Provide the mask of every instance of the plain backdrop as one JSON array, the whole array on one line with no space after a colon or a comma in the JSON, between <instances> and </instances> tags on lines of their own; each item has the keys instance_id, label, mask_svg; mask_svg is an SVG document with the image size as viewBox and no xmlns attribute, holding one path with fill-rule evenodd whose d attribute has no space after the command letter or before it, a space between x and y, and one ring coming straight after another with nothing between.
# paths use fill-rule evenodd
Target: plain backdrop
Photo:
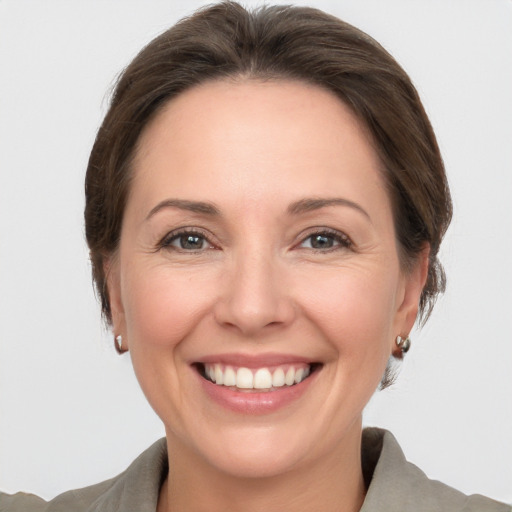
<instances>
[{"instance_id":1,"label":"plain backdrop","mask_svg":"<svg viewBox=\"0 0 512 512\"><path fill-rule=\"evenodd\" d=\"M204 1L0 0L0 488L7 492L30 491L49 498L65 490L87 485L116 475L155 439L163 435L163 427L144 399L132 373L129 357L115 354L111 334L103 328L93 290L82 224L84 172L92 142L107 105L108 92L118 73L144 44ZM369 32L397 58L415 81L438 136L453 192L455 216L441 254L450 282L426 328L413 334L413 345L395 387L376 394L366 411L365 423L392 429L410 460L432 476L467 493L482 493L512 503L512 1L506 0L312 0L296 4L320 7Z\"/></svg>"}]
</instances>

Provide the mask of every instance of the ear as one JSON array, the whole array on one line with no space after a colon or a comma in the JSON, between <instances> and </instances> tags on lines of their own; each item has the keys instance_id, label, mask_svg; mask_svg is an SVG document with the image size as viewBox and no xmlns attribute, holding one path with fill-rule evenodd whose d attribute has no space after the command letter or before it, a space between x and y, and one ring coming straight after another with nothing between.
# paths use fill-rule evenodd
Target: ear
<instances>
[{"instance_id":1,"label":"ear","mask_svg":"<svg viewBox=\"0 0 512 512\"><path fill-rule=\"evenodd\" d=\"M104 265L105 281L107 289L111 314L111 318L112 328L114 336L122 335L125 340L124 342L125 348L127 344L126 333L126 326L124 310L121 293L120 267L118 259L116 255L109 255L104 261Z\"/></svg>"},{"instance_id":2,"label":"ear","mask_svg":"<svg viewBox=\"0 0 512 512\"><path fill-rule=\"evenodd\" d=\"M395 324L395 334L403 337L407 337L411 331L417 318L419 307L419 303L423 289L426 283L428 275L429 265L430 245L426 242L420 253L414 262L412 268L408 269L403 273L402 282L403 283L400 295Z\"/></svg>"}]
</instances>

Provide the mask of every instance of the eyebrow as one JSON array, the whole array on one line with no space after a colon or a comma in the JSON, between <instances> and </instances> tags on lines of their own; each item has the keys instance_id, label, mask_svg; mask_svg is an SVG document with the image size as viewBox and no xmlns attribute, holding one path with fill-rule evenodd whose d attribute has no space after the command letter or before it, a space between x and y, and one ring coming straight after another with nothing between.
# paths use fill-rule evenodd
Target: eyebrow
<instances>
[{"instance_id":1,"label":"eyebrow","mask_svg":"<svg viewBox=\"0 0 512 512\"><path fill-rule=\"evenodd\" d=\"M341 198L305 198L291 204L288 208L288 212L293 215L298 215L330 206L343 206L352 208L358 211L368 218L371 221L370 215L358 204L347 199Z\"/></svg>"},{"instance_id":2,"label":"eyebrow","mask_svg":"<svg viewBox=\"0 0 512 512\"><path fill-rule=\"evenodd\" d=\"M149 213L146 218L147 221L158 212L167 208L175 208L195 213L204 214L211 216L218 216L220 213L218 209L213 205L207 202L194 201L178 199L167 199L157 204Z\"/></svg>"},{"instance_id":3,"label":"eyebrow","mask_svg":"<svg viewBox=\"0 0 512 512\"><path fill-rule=\"evenodd\" d=\"M306 213L330 206L343 206L352 208L360 212L371 221L369 214L358 204L347 199L341 198L304 198L289 205L288 209L288 213L292 215L298 215ZM178 199L167 199L157 204L149 213L146 218L147 221L158 212L167 208L175 208L195 213L204 214L211 216L220 216L220 211L212 204L207 202Z\"/></svg>"}]
</instances>

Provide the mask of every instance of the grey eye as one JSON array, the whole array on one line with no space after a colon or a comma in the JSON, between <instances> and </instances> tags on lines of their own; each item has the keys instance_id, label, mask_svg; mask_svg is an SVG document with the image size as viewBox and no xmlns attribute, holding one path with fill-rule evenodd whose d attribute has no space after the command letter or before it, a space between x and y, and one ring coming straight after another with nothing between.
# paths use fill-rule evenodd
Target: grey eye
<instances>
[{"instance_id":1,"label":"grey eye","mask_svg":"<svg viewBox=\"0 0 512 512\"><path fill-rule=\"evenodd\" d=\"M315 235L311 237L311 246L316 249L331 248L334 246L335 242L334 238L332 236L324 235Z\"/></svg>"},{"instance_id":2,"label":"grey eye","mask_svg":"<svg viewBox=\"0 0 512 512\"><path fill-rule=\"evenodd\" d=\"M206 249L209 245L205 237L200 234L192 232L181 232L167 237L162 243L162 247L165 247L175 249L182 251L200 251Z\"/></svg>"},{"instance_id":3,"label":"grey eye","mask_svg":"<svg viewBox=\"0 0 512 512\"><path fill-rule=\"evenodd\" d=\"M177 247L184 250L199 250L204 248L205 244L205 239L201 236L194 234L183 234L176 237L171 241L170 245Z\"/></svg>"},{"instance_id":4,"label":"grey eye","mask_svg":"<svg viewBox=\"0 0 512 512\"><path fill-rule=\"evenodd\" d=\"M318 250L326 250L340 248L348 248L352 245L350 241L343 233L318 232L310 235L304 239L300 246L302 248Z\"/></svg>"}]
</instances>

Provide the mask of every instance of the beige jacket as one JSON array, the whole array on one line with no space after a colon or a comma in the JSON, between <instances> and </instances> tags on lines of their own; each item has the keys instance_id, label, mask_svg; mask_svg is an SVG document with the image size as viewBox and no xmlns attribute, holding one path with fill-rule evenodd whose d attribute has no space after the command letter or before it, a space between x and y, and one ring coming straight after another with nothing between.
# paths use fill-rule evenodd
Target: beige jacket
<instances>
[{"instance_id":1,"label":"beige jacket","mask_svg":"<svg viewBox=\"0 0 512 512\"><path fill-rule=\"evenodd\" d=\"M439 482L428 479L425 474L414 465L406 461L404 455L392 434L380 429L370 428L364 430L362 456L363 470L368 490L361 512L512 512L512 507L478 495L467 496ZM160 486L167 473L168 467L165 439L161 439L143 453L119 476L101 483L80 489L66 492L47 502L31 494L19 493L14 495L0 494L0 512L155 512Z\"/></svg>"}]
</instances>

